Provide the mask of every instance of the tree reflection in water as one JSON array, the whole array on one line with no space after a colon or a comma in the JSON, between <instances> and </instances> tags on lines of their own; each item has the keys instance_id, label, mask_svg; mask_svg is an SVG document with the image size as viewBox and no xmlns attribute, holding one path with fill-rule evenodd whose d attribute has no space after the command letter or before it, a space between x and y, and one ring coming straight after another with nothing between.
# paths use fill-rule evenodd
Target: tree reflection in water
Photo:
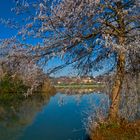
<instances>
[{"instance_id":1,"label":"tree reflection in water","mask_svg":"<svg viewBox=\"0 0 140 140\"><path fill-rule=\"evenodd\" d=\"M56 93L55 92L51 92L47 93L43 92L42 94L38 93L35 95L18 103L18 105L13 102L12 105L8 106L2 105L0 103L0 139L3 140L13 140L18 139L24 130L27 126L31 124L35 117L38 112L40 112L44 105L47 105L49 102L52 95L53 97Z\"/></svg>"},{"instance_id":2,"label":"tree reflection in water","mask_svg":"<svg viewBox=\"0 0 140 140\"><path fill-rule=\"evenodd\" d=\"M94 92L89 89L73 90L68 90L60 89L62 90L57 90L57 92L52 92L47 93L43 92L42 94L39 93L34 96L28 98L23 101L21 101L18 105L13 102L11 106L5 106L1 104L0 105L0 140L25 140L34 135L33 139L38 140L40 136L42 138L40 139L46 140L45 137L49 140L56 140L58 136L59 136L65 140L70 137L74 140L80 137L81 137L85 140L89 139L86 136L83 121L82 123L83 119L82 113L83 109L89 109L88 106L92 107L91 104L94 103L98 105L98 101L101 101L101 97L102 97L106 96L102 94L94 94ZM77 132L73 132L73 129L77 130L81 129ZM52 97L57 93L57 94L54 98L50 99ZM38 117L38 114L42 114L40 115ZM88 113L86 117L88 117Z\"/></svg>"}]
</instances>

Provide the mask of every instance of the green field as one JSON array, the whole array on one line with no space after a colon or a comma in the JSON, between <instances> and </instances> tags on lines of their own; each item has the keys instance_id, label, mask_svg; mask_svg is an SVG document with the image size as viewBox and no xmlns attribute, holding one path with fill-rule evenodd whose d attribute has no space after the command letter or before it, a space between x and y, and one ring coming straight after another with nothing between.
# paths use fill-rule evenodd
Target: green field
<instances>
[{"instance_id":1,"label":"green field","mask_svg":"<svg viewBox=\"0 0 140 140\"><path fill-rule=\"evenodd\" d=\"M100 88L105 86L102 84L57 84L59 85L54 85L56 89L57 88L66 88L79 89L86 89L90 88L91 89L96 88Z\"/></svg>"}]
</instances>

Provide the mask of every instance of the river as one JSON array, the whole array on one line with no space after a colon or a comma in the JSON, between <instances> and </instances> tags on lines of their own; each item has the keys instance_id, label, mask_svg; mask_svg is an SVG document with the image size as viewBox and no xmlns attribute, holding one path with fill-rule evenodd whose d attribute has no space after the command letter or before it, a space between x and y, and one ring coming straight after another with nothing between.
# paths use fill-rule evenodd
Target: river
<instances>
[{"instance_id":1,"label":"river","mask_svg":"<svg viewBox=\"0 0 140 140\"><path fill-rule=\"evenodd\" d=\"M58 92L55 94L44 94L44 96L39 96L32 98L30 98L24 101L18 106L12 106L4 108L0 105L0 140L88 140L88 136L86 130L86 121L88 121L89 116L92 111L93 114L95 108L99 106L104 99L104 107L106 108L108 104L108 97L104 94L99 93L90 91L75 93L73 90L73 93L64 92L60 91L62 92Z\"/></svg>"}]
</instances>

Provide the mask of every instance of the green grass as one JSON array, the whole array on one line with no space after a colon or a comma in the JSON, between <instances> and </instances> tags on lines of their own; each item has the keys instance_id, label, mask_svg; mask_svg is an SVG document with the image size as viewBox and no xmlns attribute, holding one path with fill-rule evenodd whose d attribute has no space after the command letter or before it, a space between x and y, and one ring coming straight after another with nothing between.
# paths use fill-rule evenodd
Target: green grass
<instances>
[{"instance_id":1,"label":"green grass","mask_svg":"<svg viewBox=\"0 0 140 140\"><path fill-rule=\"evenodd\" d=\"M101 84L60 84L58 85L53 85L57 88L66 88L79 89L83 89L88 88L86 89L90 88L92 89L95 88L99 88L105 86Z\"/></svg>"}]
</instances>

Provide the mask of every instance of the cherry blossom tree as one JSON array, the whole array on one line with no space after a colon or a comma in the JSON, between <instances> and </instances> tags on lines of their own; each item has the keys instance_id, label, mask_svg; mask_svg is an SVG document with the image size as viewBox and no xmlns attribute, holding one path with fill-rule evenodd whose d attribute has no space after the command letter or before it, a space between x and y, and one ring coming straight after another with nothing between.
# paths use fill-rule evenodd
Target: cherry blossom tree
<instances>
[{"instance_id":1,"label":"cherry blossom tree","mask_svg":"<svg viewBox=\"0 0 140 140\"><path fill-rule=\"evenodd\" d=\"M17 79L22 80L24 85L28 87L27 93L26 91L24 94L25 98L26 97L32 94L33 94L34 91L37 91L38 87L42 85L47 79L47 75L44 74L42 69L37 66L33 60L32 56L28 53L27 48L23 49L22 45L17 42L15 38L11 38L11 39L4 39L0 45L1 54L0 55L0 79L4 79L2 78L6 75L10 76L13 80L19 78Z\"/></svg>"},{"instance_id":2,"label":"cherry blossom tree","mask_svg":"<svg viewBox=\"0 0 140 140\"><path fill-rule=\"evenodd\" d=\"M116 65L114 67L116 74L114 82L111 93L111 103L109 115L109 118L113 120L118 117L118 112L120 101L120 95L126 69L130 67L125 65L129 65L128 59L129 55L135 55L135 52L139 49L140 45L139 35L140 23L140 13L139 9L140 5L140 1L138 0L74 0L42 0L39 2L35 2L33 3L28 1L16 0L16 8L12 8L17 14L31 12L30 16L28 16L26 20L26 24L19 31L18 35L21 35L24 40L29 37L34 38L38 38L42 40L38 45L28 47L28 51L34 56L34 58L38 64L46 64L51 58L58 57L65 60L65 64L55 68L51 72L62 68L72 63L74 67L78 69L80 73L92 73L93 69L97 70L101 69L104 61L109 58L114 57L116 61ZM134 53L130 54L131 50L135 51Z\"/></svg>"}]
</instances>

